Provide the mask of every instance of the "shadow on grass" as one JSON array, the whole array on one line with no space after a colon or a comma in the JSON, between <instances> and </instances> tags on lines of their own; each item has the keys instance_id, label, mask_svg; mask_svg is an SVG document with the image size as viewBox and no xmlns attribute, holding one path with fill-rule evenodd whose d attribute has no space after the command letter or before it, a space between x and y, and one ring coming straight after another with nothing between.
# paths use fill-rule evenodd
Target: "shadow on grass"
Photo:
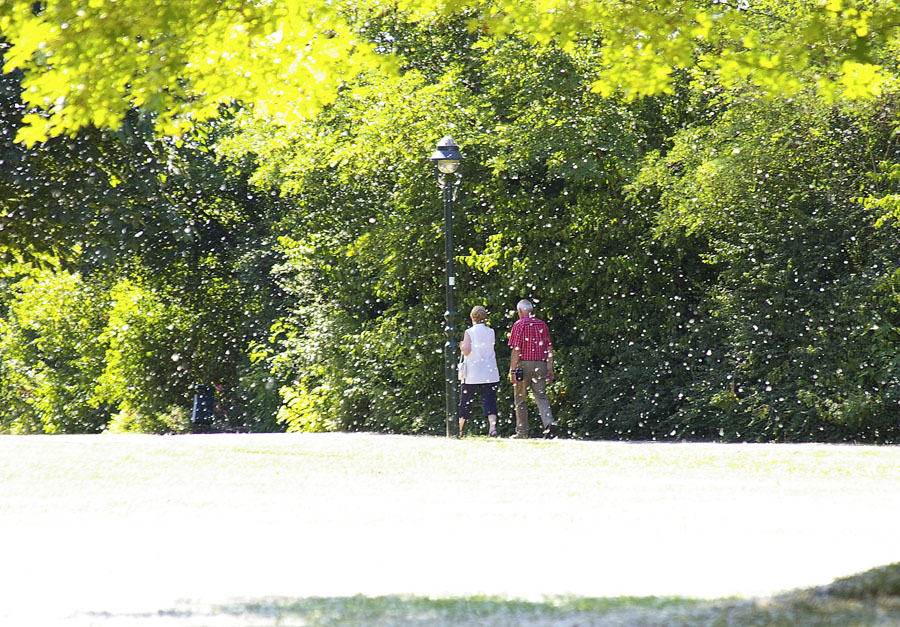
<instances>
[{"instance_id":1,"label":"shadow on grass","mask_svg":"<svg viewBox=\"0 0 900 627\"><path fill-rule=\"evenodd\" d=\"M404 596L390 596L372 597L356 596L339 598L271 599L216 608L220 612L246 618L250 615L269 618L273 624L378 626L401 625L405 626L466 625L576 625L613 624L604 621L619 616L632 620L638 616L668 615L668 611L695 607L698 602L674 598L607 598L556 597L534 602L486 596L439 598Z\"/></svg>"},{"instance_id":2,"label":"shadow on grass","mask_svg":"<svg viewBox=\"0 0 900 627\"><path fill-rule=\"evenodd\" d=\"M338 625L642 625L650 626L691 625L840 625L900 625L900 564L893 564L840 580L826 586L793 592L766 599L705 601L679 598L602 598L558 597L536 602L489 597L445 598L404 597L400 596L291 599L272 599L217 608L219 612L233 616L254 616L272 620L274 624Z\"/></svg>"},{"instance_id":3,"label":"shadow on grass","mask_svg":"<svg viewBox=\"0 0 900 627\"><path fill-rule=\"evenodd\" d=\"M281 626L392 626L557 625L567 626L625 624L673 624L669 621L650 623L634 622L641 617L661 619L672 611L701 607L707 602L673 598L605 598L555 597L533 602L506 598L481 596L436 598L399 595L371 597L359 595L348 597L268 598L240 601L206 608L191 602L181 602L177 608L155 612L124 614L109 612L93 612L77 616L74 624L95 626L124 624L133 627L161 624L177 626L226 625L230 627Z\"/></svg>"},{"instance_id":4,"label":"shadow on grass","mask_svg":"<svg viewBox=\"0 0 900 627\"><path fill-rule=\"evenodd\" d=\"M133 624L267 626L333 625L364 626L450 626L551 626L555 627L620 626L666 627L675 626L837 626L900 625L900 567L899 563L878 568L819 587L795 591L769 598L706 600L661 597L615 598L554 597L535 602L486 596L441 598L414 596L279 598L256 599L201 609L190 606L153 615L132 616ZM126 617L94 614L95 619L116 621Z\"/></svg>"}]
</instances>

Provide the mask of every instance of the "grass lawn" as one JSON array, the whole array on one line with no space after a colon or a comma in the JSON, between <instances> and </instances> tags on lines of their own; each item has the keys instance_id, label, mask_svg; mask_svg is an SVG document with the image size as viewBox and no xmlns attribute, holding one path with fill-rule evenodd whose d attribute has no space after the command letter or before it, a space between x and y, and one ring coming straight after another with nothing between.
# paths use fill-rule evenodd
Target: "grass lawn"
<instances>
[{"instance_id":1,"label":"grass lawn","mask_svg":"<svg viewBox=\"0 0 900 627\"><path fill-rule=\"evenodd\" d=\"M0 436L0 625L123 625L480 625L860 625L900 623L900 560L900 449L888 447L620 443L431 438L358 434L162 436Z\"/></svg>"}]
</instances>

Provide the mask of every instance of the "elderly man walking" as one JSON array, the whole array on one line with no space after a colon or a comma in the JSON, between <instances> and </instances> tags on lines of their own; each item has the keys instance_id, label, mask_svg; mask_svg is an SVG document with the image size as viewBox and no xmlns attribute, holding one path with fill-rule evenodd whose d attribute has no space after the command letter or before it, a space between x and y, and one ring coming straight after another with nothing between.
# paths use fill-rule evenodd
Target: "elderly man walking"
<instances>
[{"instance_id":1,"label":"elderly man walking","mask_svg":"<svg viewBox=\"0 0 900 627\"><path fill-rule=\"evenodd\" d=\"M552 438L556 436L557 426L554 422L546 389L546 384L553 381L553 349L549 329L546 323L534 316L532 302L522 299L517 305L518 319L512 327L508 344L512 350L509 376L514 388L514 397L516 420L516 431L515 438L528 438L529 431L526 401L527 386L531 387L540 415L543 426L543 437Z\"/></svg>"}]
</instances>

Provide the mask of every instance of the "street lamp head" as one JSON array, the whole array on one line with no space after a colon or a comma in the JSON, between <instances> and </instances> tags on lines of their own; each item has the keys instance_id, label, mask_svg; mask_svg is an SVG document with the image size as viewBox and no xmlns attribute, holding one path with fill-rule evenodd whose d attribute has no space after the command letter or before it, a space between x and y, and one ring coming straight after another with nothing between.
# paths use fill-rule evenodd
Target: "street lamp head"
<instances>
[{"instance_id":1,"label":"street lamp head","mask_svg":"<svg viewBox=\"0 0 900 627\"><path fill-rule=\"evenodd\" d=\"M437 145L437 149L430 158L435 164L438 170L444 174L451 174L456 172L463 158L458 145L451 136L444 136Z\"/></svg>"}]
</instances>

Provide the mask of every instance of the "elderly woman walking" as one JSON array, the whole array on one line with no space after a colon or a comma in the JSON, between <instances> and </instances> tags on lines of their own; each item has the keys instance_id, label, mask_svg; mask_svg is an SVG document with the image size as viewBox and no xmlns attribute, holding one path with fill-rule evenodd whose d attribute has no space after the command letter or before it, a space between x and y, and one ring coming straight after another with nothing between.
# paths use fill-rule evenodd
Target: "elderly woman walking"
<instances>
[{"instance_id":1,"label":"elderly woman walking","mask_svg":"<svg viewBox=\"0 0 900 627\"><path fill-rule=\"evenodd\" d=\"M459 436L462 437L464 424L471 414L471 409L475 394L480 393L484 414L489 422L489 437L497 437L496 423L497 419L497 391L500 378L495 353L495 331L487 325L488 313L484 306L477 305L470 311L472 326L466 330L460 347L465 363L465 375L461 385L459 415Z\"/></svg>"}]
</instances>

